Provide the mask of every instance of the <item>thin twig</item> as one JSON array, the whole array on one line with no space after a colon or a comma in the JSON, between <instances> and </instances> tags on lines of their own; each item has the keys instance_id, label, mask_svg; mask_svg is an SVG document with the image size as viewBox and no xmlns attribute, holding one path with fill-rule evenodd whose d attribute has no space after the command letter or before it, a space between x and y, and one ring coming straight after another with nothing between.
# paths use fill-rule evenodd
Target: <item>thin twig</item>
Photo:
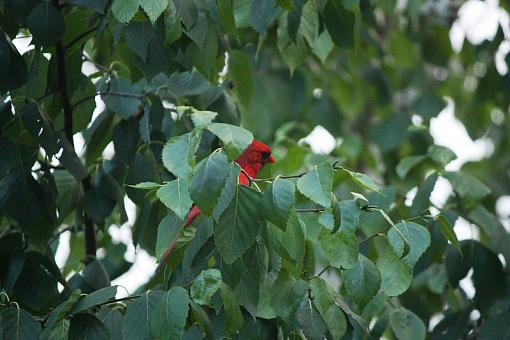
<instances>
[{"instance_id":1,"label":"thin twig","mask_svg":"<svg viewBox=\"0 0 510 340\"><path fill-rule=\"evenodd\" d=\"M299 208L295 209L295 212L315 212L319 213L324 211L326 209L324 208Z\"/></svg>"},{"instance_id":2,"label":"thin twig","mask_svg":"<svg viewBox=\"0 0 510 340\"><path fill-rule=\"evenodd\" d=\"M392 226L390 225L384 229L372 235L367 237L359 242L359 244L361 244L370 240L380 235L381 235L386 232L394 226Z\"/></svg>"},{"instance_id":3,"label":"thin twig","mask_svg":"<svg viewBox=\"0 0 510 340\"><path fill-rule=\"evenodd\" d=\"M331 268L331 265L328 265L320 271L317 275L317 277L319 277L329 269Z\"/></svg>"},{"instance_id":4,"label":"thin twig","mask_svg":"<svg viewBox=\"0 0 510 340\"><path fill-rule=\"evenodd\" d=\"M47 244L49 245L47 246L51 246L51 245L59 236L65 232L69 231L73 232L75 231L75 227L74 225L70 225L60 230L50 238Z\"/></svg>"},{"instance_id":5,"label":"thin twig","mask_svg":"<svg viewBox=\"0 0 510 340\"><path fill-rule=\"evenodd\" d=\"M98 27L94 27L84 32L78 36L70 42L64 47L67 49L68 49L83 38L93 32L97 30Z\"/></svg>"},{"instance_id":6,"label":"thin twig","mask_svg":"<svg viewBox=\"0 0 510 340\"><path fill-rule=\"evenodd\" d=\"M286 179L299 178L303 176L309 172L310 171L307 171L296 175L282 176L273 177L269 178L263 178L259 179L255 178L252 180L255 182L273 181L277 178Z\"/></svg>"}]
</instances>

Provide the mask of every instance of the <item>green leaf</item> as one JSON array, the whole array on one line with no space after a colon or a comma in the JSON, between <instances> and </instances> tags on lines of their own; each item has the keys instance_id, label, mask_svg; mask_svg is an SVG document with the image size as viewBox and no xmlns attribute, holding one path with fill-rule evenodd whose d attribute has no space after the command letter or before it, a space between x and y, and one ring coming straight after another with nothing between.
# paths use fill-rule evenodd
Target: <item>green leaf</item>
<instances>
[{"instance_id":1,"label":"green leaf","mask_svg":"<svg viewBox=\"0 0 510 340\"><path fill-rule=\"evenodd\" d=\"M48 340L64 340L69 339L70 320L66 319L63 319L52 325L49 335ZM43 335L42 333L40 339L42 339Z\"/></svg>"},{"instance_id":2,"label":"green leaf","mask_svg":"<svg viewBox=\"0 0 510 340\"><path fill-rule=\"evenodd\" d=\"M180 231L183 226L183 220L178 217L173 211L169 211L167 215L163 219L158 226L157 232L156 245L156 250L155 254L158 259L162 258L161 257L177 237Z\"/></svg>"},{"instance_id":3,"label":"green leaf","mask_svg":"<svg viewBox=\"0 0 510 340\"><path fill-rule=\"evenodd\" d=\"M226 318L225 321L225 335L229 336L233 335L237 333L241 330L244 325L244 320L240 310L238 300L236 296L229 286L222 282L220 288L220 292L224 305Z\"/></svg>"},{"instance_id":4,"label":"green leaf","mask_svg":"<svg viewBox=\"0 0 510 340\"><path fill-rule=\"evenodd\" d=\"M452 226L446 217L442 215L438 215L435 219L439 222L440 228L440 230L444 238L450 242L459 252L461 252L460 245L460 243L454 230Z\"/></svg>"},{"instance_id":5,"label":"green leaf","mask_svg":"<svg viewBox=\"0 0 510 340\"><path fill-rule=\"evenodd\" d=\"M138 0L140 5L142 8L147 14L153 25L154 25L159 16L160 16L167 7L168 5L168 0Z\"/></svg>"},{"instance_id":6,"label":"green leaf","mask_svg":"<svg viewBox=\"0 0 510 340\"><path fill-rule=\"evenodd\" d=\"M190 192L193 202L207 215L211 215L218 202L222 190L225 185L226 178L229 174L229 165L226 155L220 152L215 152L203 160L197 165L197 169L191 180Z\"/></svg>"},{"instance_id":7,"label":"green leaf","mask_svg":"<svg viewBox=\"0 0 510 340\"><path fill-rule=\"evenodd\" d=\"M222 190L218 203L214 209L213 214L214 219L217 221L223 212L229 205L236 192L236 188L238 185L238 179L241 169L237 163L233 163L230 167L229 174L225 182L225 186Z\"/></svg>"},{"instance_id":8,"label":"green leaf","mask_svg":"<svg viewBox=\"0 0 510 340\"><path fill-rule=\"evenodd\" d=\"M310 288L312 291L314 299L314 303L317 309L324 320L334 340L342 338L347 329L347 324L345 316L341 309L335 304L336 294L329 284L321 278L315 277L310 281Z\"/></svg>"},{"instance_id":9,"label":"green leaf","mask_svg":"<svg viewBox=\"0 0 510 340\"><path fill-rule=\"evenodd\" d=\"M95 291L88 295L84 297L77 303L73 307L70 313L75 314L86 310L115 298L117 291L118 286L109 286L111 287L106 287L99 290Z\"/></svg>"},{"instance_id":10,"label":"green leaf","mask_svg":"<svg viewBox=\"0 0 510 340\"><path fill-rule=\"evenodd\" d=\"M159 303L155 308L152 318L151 325L154 336L159 339L165 340L178 339L182 338L184 331L189 310L189 300L188 293L183 287L172 287L163 297Z\"/></svg>"},{"instance_id":11,"label":"green leaf","mask_svg":"<svg viewBox=\"0 0 510 340\"><path fill-rule=\"evenodd\" d=\"M394 228L390 229L388 236L389 246L378 260L376 265L380 272L382 281L381 286L387 296L396 296L401 294L407 290L411 284L414 266L418 260L430 244L430 234L426 228L413 222L399 222ZM405 250L405 242L400 234L404 235L409 247L409 252L403 257ZM394 229L399 228L400 233Z\"/></svg>"},{"instance_id":12,"label":"green leaf","mask_svg":"<svg viewBox=\"0 0 510 340\"><path fill-rule=\"evenodd\" d=\"M158 183L152 182L140 182L142 183L138 183L135 185L127 185L130 187L147 190L153 190L161 188L163 185Z\"/></svg>"},{"instance_id":13,"label":"green leaf","mask_svg":"<svg viewBox=\"0 0 510 340\"><path fill-rule=\"evenodd\" d=\"M245 52L241 50L231 50L229 53L228 65L229 75L234 85L234 91L240 104L245 110L249 108L253 94L254 88L253 72L252 69L251 62ZM228 2L227 0L223 0L220 2Z\"/></svg>"},{"instance_id":14,"label":"green leaf","mask_svg":"<svg viewBox=\"0 0 510 340\"><path fill-rule=\"evenodd\" d=\"M324 22L329 33L336 46L347 49L357 49L359 38L359 29L361 18L359 0L329 0L324 10Z\"/></svg>"},{"instance_id":15,"label":"green leaf","mask_svg":"<svg viewBox=\"0 0 510 340\"><path fill-rule=\"evenodd\" d=\"M205 111L193 110L192 115L191 113L191 118L196 128L202 129L207 127L215 118L218 114L218 113L210 111Z\"/></svg>"},{"instance_id":16,"label":"green leaf","mask_svg":"<svg viewBox=\"0 0 510 340\"><path fill-rule=\"evenodd\" d=\"M108 84L100 84L100 88L102 92L101 98L105 103L108 109L113 111L125 119L132 117L136 113L140 111L140 107L142 103L141 99L135 97L140 96L141 96L141 90L137 85L133 84L128 80L120 77L116 77ZM109 95L110 92L117 93L126 93L134 97L130 97L114 95Z\"/></svg>"},{"instance_id":17,"label":"green leaf","mask_svg":"<svg viewBox=\"0 0 510 340\"><path fill-rule=\"evenodd\" d=\"M112 12L115 17L119 22L126 23L130 21L134 16L138 10L139 4L139 0L114 0L112 6Z\"/></svg>"},{"instance_id":18,"label":"green leaf","mask_svg":"<svg viewBox=\"0 0 510 340\"><path fill-rule=\"evenodd\" d=\"M344 169L351 177L357 184L364 188L372 191L379 192L380 188L379 187L370 176L367 175L362 173L354 172Z\"/></svg>"},{"instance_id":19,"label":"green leaf","mask_svg":"<svg viewBox=\"0 0 510 340\"><path fill-rule=\"evenodd\" d=\"M339 202L339 206L341 215L340 221L341 220L340 228L345 231L354 232L356 231L359 225L359 220L361 213L358 203L354 200L344 200Z\"/></svg>"},{"instance_id":20,"label":"green leaf","mask_svg":"<svg viewBox=\"0 0 510 340\"><path fill-rule=\"evenodd\" d=\"M32 34L35 40L40 44L46 47L55 43L63 36L65 29L65 23L64 18L58 9L49 2L44 1L32 10L27 19L27 27Z\"/></svg>"},{"instance_id":21,"label":"green leaf","mask_svg":"<svg viewBox=\"0 0 510 340\"><path fill-rule=\"evenodd\" d=\"M232 0L216 0L216 7L218 12L218 16L220 20L222 26L227 33L237 37L237 33L236 29Z\"/></svg>"},{"instance_id":22,"label":"green leaf","mask_svg":"<svg viewBox=\"0 0 510 340\"><path fill-rule=\"evenodd\" d=\"M400 307L393 310L390 315L390 325L398 340L422 340L426 338L426 327L422 320L416 315L412 312L402 307Z\"/></svg>"},{"instance_id":23,"label":"green leaf","mask_svg":"<svg viewBox=\"0 0 510 340\"><path fill-rule=\"evenodd\" d=\"M282 234L277 232L277 234L281 234L279 237L280 241L287 252L289 254L290 258L294 260L296 264L302 266L305 253L306 244L305 231L304 233L305 228L304 223L299 219L295 213L292 213L289 217L287 225L285 230Z\"/></svg>"},{"instance_id":24,"label":"green leaf","mask_svg":"<svg viewBox=\"0 0 510 340\"><path fill-rule=\"evenodd\" d=\"M309 54L309 49L304 37L302 35L298 35L294 41L289 35L288 21L287 19L289 14L285 13L284 15L280 16L278 25L277 34L277 45L283 59L289 68L291 73L292 74L297 67L305 61Z\"/></svg>"},{"instance_id":25,"label":"green leaf","mask_svg":"<svg viewBox=\"0 0 510 340\"><path fill-rule=\"evenodd\" d=\"M210 301L212 297L220 288L222 284L222 279L221 272L216 269L208 269L201 272L199 276L195 278L191 287L190 295L194 302L200 305L210 305Z\"/></svg>"},{"instance_id":26,"label":"green leaf","mask_svg":"<svg viewBox=\"0 0 510 340\"><path fill-rule=\"evenodd\" d=\"M189 179L191 174L191 170L194 165L194 155L198 147L199 139L198 137L191 133L187 133L170 139L165 145L162 152L162 161L167 170L174 174L176 176L185 179Z\"/></svg>"},{"instance_id":27,"label":"green leaf","mask_svg":"<svg viewBox=\"0 0 510 340\"><path fill-rule=\"evenodd\" d=\"M411 170L416 166L425 160L428 157L421 155L417 155L419 156L409 156L401 159L398 165L397 166L396 171L399 177L401 178L405 178L409 172Z\"/></svg>"},{"instance_id":28,"label":"green leaf","mask_svg":"<svg viewBox=\"0 0 510 340\"><path fill-rule=\"evenodd\" d=\"M390 244L396 253L400 257L404 256L403 260L411 266L414 266L425 251L429 247L431 239L430 234L426 228L419 224L412 222L401 221L388 231L388 237ZM404 257L405 251L405 243L408 243L409 251Z\"/></svg>"},{"instance_id":29,"label":"green leaf","mask_svg":"<svg viewBox=\"0 0 510 340\"><path fill-rule=\"evenodd\" d=\"M1 33L0 36L0 74L4 75L0 79L0 91L12 90L23 86L27 81L28 70L25 61L16 48L9 43L5 34ZM10 103L4 107L7 108L10 115ZM7 114L3 115L7 117Z\"/></svg>"},{"instance_id":30,"label":"green leaf","mask_svg":"<svg viewBox=\"0 0 510 340\"><path fill-rule=\"evenodd\" d=\"M307 339L322 339L326 338L327 329L325 324L318 312L313 308L311 300L307 298L302 301L302 302L299 308L296 313L296 317L304 333L307 337Z\"/></svg>"},{"instance_id":31,"label":"green leaf","mask_svg":"<svg viewBox=\"0 0 510 340\"><path fill-rule=\"evenodd\" d=\"M178 178L173 181L167 183L163 186L158 189L156 193L159 199L170 209L182 220L184 220L188 214L193 203L190 196L189 189L189 185L186 179Z\"/></svg>"},{"instance_id":32,"label":"green leaf","mask_svg":"<svg viewBox=\"0 0 510 340\"><path fill-rule=\"evenodd\" d=\"M94 10L99 13L103 14L104 13L104 9L107 2L107 0L68 0L68 2L77 6Z\"/></svg>"},{"instance_id":33,"label":"green leaf","mask_svg":"<svg viewBox=\"0 0 510 340\"><path fill-rule=\"evenodd\" d=\"M411 206L411 216L420 215L426 209L430 206L430 196L435 186L437 179L437 174L433 173L427 177L423 183L419 188Z\"/></svg>"},{"instance_id":34,"label":"green leaf","mask_svg":"<svg viewBox=\"0 0 510 340\"><path fill-rule=\"evenodd\" d=\"M259 193L252 189L245 186L236 186L234 195L229 205L224 211L220 217L217 224L214 225L214 237L216 245L223 258L227 264L232 263L248 249L255 240L261 227L262 221L259 211L260 197Z\"/></svg>"},{"instance_id":35,"label":"green leaf","mask_svg":"<svg viewBox=\"0 0 510 340\"><path fill-rule=\"evenodd\" d=\"M234 160L243 153L246 148L251 144L253 140L253 136L251 132L240 127L228 124L220 123L212 123L206 128L211 132L220 138L227 153L230 159Z\"/></svg>"},{"instance_id":36,"label":"green leaf","mask_svg":"<svg viewBox=\"0 0 510 340\"><path fill-rule=\"evenodd\" d=\"M342 310L337 306L333 304L328 309L323 317L324 321L325 321L328 328L333 339L338 340L342 339L345 334L347 330L347 324L345 316Z\"/></svg>"},{"instance_id":37,"label":"green leaf","mask_svg":"<svg viewBox=\"0 0 510 340\"><path fill-rule=\"evenodd\" d=\"M259 1L255 1L251 3L250 15L249 19L250 24L260 35L265 33L280 11L280 9L276 7L273 0L261 0Z\"/></svg>"},{"instance_id":38,"label":"green leaf","mask_svg":"<svg viewBox=\"0 0 510 340\"><path fill-rule=\"evenodd\" d=\"M35 319L28 313L18 307L10 307L3 310L0 315L0 328L3 332L3 339L15 340L34 339L38 339L41 332L41 328ZM2 335L1 331L0 335Z\"/></svg>"},{"instance_id":39,"label":"green leaf","mask_svg":"<svg viewBox=\"0 0 510 340\"><path fill-rule=\"evenodd\" d=\"M449 181L452 186L454 191L458 193L463 200L466 209L469 210L475 206L477 202L478 202L492 192L485 184L484 184L474 177L469 174L462 171L458 171L456 172L445 172L444 174L445 178Z\"/></svg>"},{"instance_id":40,"label":"green leaf","mask_svg":"<svg viewBox=\"0 0 510 340\"><path fill-rule=\"evenodd\" d=\"M313 201L327 208L331 206L332 177L332 169L331 164L326 162L314 167L313 169L309 171L303 176L301 176L297 182L297 188L301 193Z\"/></svg>"},{"instance_id":41,"label":"green leaf","mask_svg":"<svg viewBox=\"0 0 510 340\"><path fill-rule=\"evenodd\" d=\"M69 339L86 340L110 340L110 334L108 330L100 320L96 318L93 314L85 313L75 314L71 320L69 330Z\"/></svg>"},{"instance_id":42,"label":"green leaf","mask_svg":"<svg viewBox=\"0 0 510 340\"><path fill-rule=\"evenodd\" d=\"M364 256L360 254L357 264L351 269L342 271L342 281L346 290L349 295L361 310L367 305L378 292L381 284L381 279L380 274L374 263Z\"/></svg>"},{"instance_id":43,"label":"green leaf","mask_svg":"<svg viewBox=\"0 0 510 340\"><path fill-rule=\"evenodd\" d=\"M456 154L453 151L446 147L439 145L432 145L428 148L427 152L430 158L436 162L444 167L445 166L449 163L457 158Z\"/></svg>"},{"instance_id":44,"label":"green leaf","mask_svg":"<svg viewBox=\"0 0 510 340\"><path fill-rule=\"evenodd\" d=\"M333 230L335 225L334 216L332 213L326 210L325 210L321 212L318 219L318 222L327 229L331 231L332 230Z\"/></svg>"},{"instance_id":45,"label":"green leaf","mask_svg":"<svg viewBox=\"0 0 510 340\"><path fill-rule=\"evenodd\" d=\"M175 5L173 1L169 1L167 9L164 12L165 34L165 44L170 44L182 37L182 30L181 23L179 19Z\"/></svg>"},{"instance_id":46,"label":"green leaf","mask_svg":"<svg viewBox=\"0 0 510 340\"><path fill-rule=\"evenodd\" d=\"M151 321L156 307L163 297L163 292L159 291L145 291L142 296L133 301L128 304L122 327L123 340L149 340L154 338L151 329Z\"/></svg>"},{"instance_id":47,"label":"green leaf","mask_svg":"<svg viewBox=\"0 0 510 340\"><path fill-rule=\"evenodd\" d=\"M295 194L295 187L294 182L284 179L276 178L268 189L264 193L262 199L262 213L265 219L279 227L283 230L285 230L290 213L294 206Z\"/></svg>"},{"instance_id":48,"label":"green leaf","mask_svg":"<svg viewBox=\"0 0 510 340\"><path fill-rule=\"evenodd\" d=\"M152 25L147 21L132 21L125 27L123 31L123 35L129 48L144 61L146 61L147 54L147 50L150 42L154 34L154 29Z\"/></svg>"},{"instance_id":49,"label":"green leaf","mask_svg":"<svg viewBox=\"0 0 510 340\"><path fill-rule=\"evenodd\" d=\"M358 260L359 247L358 240L354 232L350 231L345 231L341 229L337 232L332 234L329 230L324 230L320 233L319 240L323 251L330 264L334 267L349 269L354 267Z\"/></svg>"},{"instance_id":50,"label":"green leaf","mask_svg":"<svg viewBox=\"0 0 510 340\"><path fill-rule=\"evenodd\" d=\"M307 290L307 285L306 281L293 277L286 271L282 270L279 273L269 292L271 306L277 316L286 321L290 320L296 311Z\"/></svg>"}]
</instances>

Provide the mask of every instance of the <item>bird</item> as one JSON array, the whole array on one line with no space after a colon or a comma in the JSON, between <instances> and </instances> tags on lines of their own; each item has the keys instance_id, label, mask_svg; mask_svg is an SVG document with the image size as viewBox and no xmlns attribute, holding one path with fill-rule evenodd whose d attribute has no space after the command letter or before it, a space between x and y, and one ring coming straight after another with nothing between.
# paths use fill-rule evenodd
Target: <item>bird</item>
<instances>
[{"instance_id":1,"label":"bird","mask_svg":"<svg viewBox=\"0 0 510 340\"><path fill-rule=\"evenodd\" d=\"M239 172L238 183L241 185L249 186L252 179L257 177L262 168L269 163L275 163L276 161L272 154L271 150L267 145L262 142L254 139L252 142L245 150L235 161L240 166L243 171ZM182 227L185 228L190 226L197 217L202 214L198 206L193 204ZM160 259L156 272L157 274L165 265L169 256L177 241L178 236L167 249Z\"/></svg>"}]
</instances>

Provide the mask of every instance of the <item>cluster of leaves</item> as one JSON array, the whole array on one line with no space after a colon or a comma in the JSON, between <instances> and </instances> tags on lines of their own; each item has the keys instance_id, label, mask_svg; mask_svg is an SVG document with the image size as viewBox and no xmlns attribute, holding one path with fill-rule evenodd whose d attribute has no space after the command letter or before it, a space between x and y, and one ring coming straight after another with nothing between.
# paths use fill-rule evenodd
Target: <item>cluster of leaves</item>
<instances>
[{"instance_id":1,"label":"cluster of leaves","mask_svg":"<svg viewBox=\"0 0 510 340\"><path fill-rule=\"evenodd\" d=\"M506 263L510 263L510 237L494 213L495 200L508 192L509 120L491 120L497 110L507 112L509 75L498 75L492 57L503 37L500 31L493 42L476 47L465 44L460 54L453 53L447 37L452 18L423 1L410 1L402 12L394 1L344 0L51 0L0 0L0 339L44 338L129 339L223 337L244 338L378 338L383 335L400 339L448 339L474 335L489 339L504 338L508 328L510 297ZM489 160L465 164L460 171L445 171L445 166L457 157L451 150L434 144L427 125L445 106L442 96L450 96L471 137L489 137L495 149ZM112 226L127 222L126 195L137 207L132 232L132 244L159 258L176 237L180 237L164 271L153 276L137 293L117 300L118 287L110 283L133 266L124 258L128 244L112 242ZM247 186L236 185L241 168L233 162L252 141L254 136L271 144L278 161ZM319 155L297 142L319 124L341 139L330 156ZM437 181L449 181L454 193L443 206L435 207L429 200ZM452 226L462 216L481 236L476 240L458 241ZM70 232L70 255L60 269L54 262L60 234ZM189 228L181 228L192 203L205 213ZM476 292L471 299L459 282L470 277ZM20 52L21 41L30 41L30 49ZM436 314L442 318L438 324L430 322ZM475 90L462 84L477 82ZM405 197L414 188L415 198ZM96 108L97 97L105 104Z\"/></svg>"}]
</instances>

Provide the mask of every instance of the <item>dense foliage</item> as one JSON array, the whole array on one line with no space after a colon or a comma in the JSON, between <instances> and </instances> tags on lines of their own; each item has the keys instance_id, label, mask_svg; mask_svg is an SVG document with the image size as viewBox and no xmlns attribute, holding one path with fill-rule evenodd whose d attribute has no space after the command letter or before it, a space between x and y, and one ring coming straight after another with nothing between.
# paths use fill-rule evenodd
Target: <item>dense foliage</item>
<instances>
[{"instance_id":1,"label":"dense foliage","mask_svg":"<svg viewBox=\"0 0 510 340\"><path fill-rule=\"evenodd\" d=\"M505 35L500 28L494 39L475 46L466 41L459 53L452 51L448 32L463 1L325 0L0 0L0 339L101 339L252 338L411 339L504 338L510 336L510 285L507 265L510 261L510 237L494 212L496 199L509 193L510 121L508 117L510 76L497 73L494 56ZM132 228L132 243L159 259L178 234L178 243L164 269L127 297L117 298L122 289L110 283L133 266L125 257L127 244L113 242L109 227L127 222L126 195L136 206L136 219ZM464 164L459 172L444 169L457 156L448 148L434 144L428 124L446 105L445 96L455 104L455 112L472 138L488 138L494 147L490 158ZM236 185L240 168L234 161L255 137L271 146L277 162L263 170L249 187ZM339 139L330 155L316 154L305 144L297 142L319 124ZM450 182L454 192L442 207L430 203L431 192L440 179ZM61 233L71 233L69 258L60 269L54 260ZM460 217L468 221L479 237L459 242L452 226ZM184 231L182 224L193 202L205 213ZM471 298L458 282L469 276L476 292ZM13 42L31 42L22 55Z\"/></svg>"}]
</instances>

